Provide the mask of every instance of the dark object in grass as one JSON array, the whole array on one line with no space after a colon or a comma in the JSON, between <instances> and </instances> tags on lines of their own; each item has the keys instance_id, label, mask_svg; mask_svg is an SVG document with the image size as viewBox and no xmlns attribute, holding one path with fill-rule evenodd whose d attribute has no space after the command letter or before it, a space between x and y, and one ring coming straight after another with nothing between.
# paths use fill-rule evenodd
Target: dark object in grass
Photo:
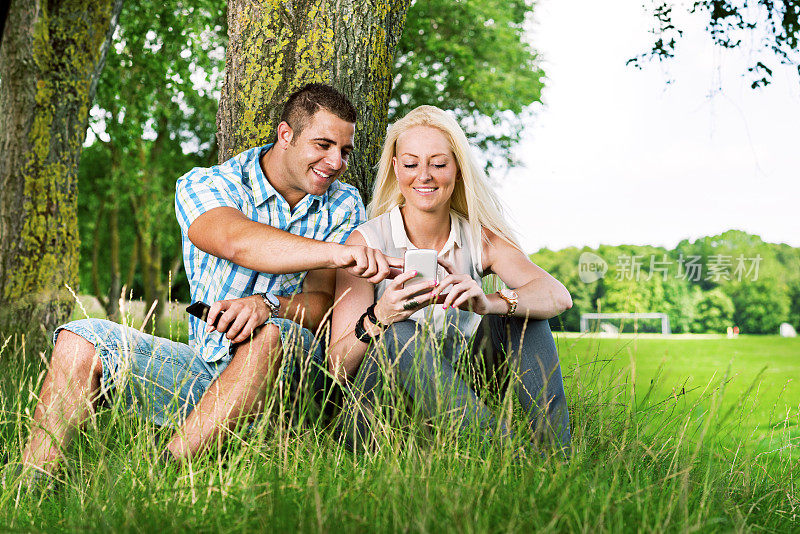
<instances>
[{"instance_id":1,"label":"dark object in grass","mask_svg":"<svg viewBox=\"0 0 800 534\"><path fill-rule=\"evenodd\" d=\"M190 314L200 319L205 322L207 319L208 314L210 309L209 305L201 301L197 301L187 306L186 311ZM222 314L219 314L216 319L213 325L216 328L218 321Z\"/></svg>"},{"instance_id":2,"label":"dark object in grass","mask_svg":"<svg viewBox=\"0 0 800 534\"><path fill-rule=\"evenodd\" d=\"M57 487L56 478L42 470L30 466L26 466L21 463L16 462L4 464L3 473L0 477L0 488L7 490L16 485L21 493L36 496L41 496L54 493Z\"/></svg>"}]
</instances>

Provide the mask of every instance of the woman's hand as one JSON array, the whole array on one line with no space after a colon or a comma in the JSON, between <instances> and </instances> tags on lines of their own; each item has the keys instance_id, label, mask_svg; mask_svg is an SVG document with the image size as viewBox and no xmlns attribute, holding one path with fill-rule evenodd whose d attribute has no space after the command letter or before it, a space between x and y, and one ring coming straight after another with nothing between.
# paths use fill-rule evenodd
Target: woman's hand
<instances>
[{"instance_id":1,"label":"woman's hand","mask_svg":"<svg viewBox=\"0 0 800 534\"><path fill-rule=\"evenodd\" d=\"M411 280L417 275L416 271L402 273L389 282L383 294L376 304L375 309L375 315L379 322L387 326L393 323L408 319L415 311L429 304L434 297L433 289L436 287L436 283L432 281L410 284L404 288L403 284Z\"/></svg>"},{"instance_id":2,"label":"woman's hand","mask_svg":"<svg viewBox=\"0 0 800 534\"><path fill-rule=\"evenodd\" d=\"M451 306L483 315L490 313L491 309L491 304L481 285L467 274L456 273L453 264L446 260L439 257L439 262L449 274L440 282L434 291L434 297L437 303L441 302L444 310ZM447 295L441 295L447 288L451 288Z\"/></svg>"}]
</instances>

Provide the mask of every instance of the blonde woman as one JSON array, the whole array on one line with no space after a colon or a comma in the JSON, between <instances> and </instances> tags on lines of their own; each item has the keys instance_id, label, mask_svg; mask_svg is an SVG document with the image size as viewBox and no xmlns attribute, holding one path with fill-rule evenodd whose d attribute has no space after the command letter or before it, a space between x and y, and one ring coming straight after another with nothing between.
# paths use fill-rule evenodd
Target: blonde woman
<instances>
[{"instance_id":1,"label":"blonde woman","mask_svg":"<svg viewBox=\"0 0 800 534\"><path fill-rule=\"evenodd\" d=\"M368 211L369 221L355 229L346 244L370 246L398 258L411 249L435 249L438 253L440 270L437 282L413 282L414 273L409 271L375 285L341 270L337 273L335 306L332 317L329 365L332 373L356 395L346 410L345 435L350 446L369 438L369 420L383 376L381 366L393 372L406 391L431 417L441 412L456 418L460 428L480 428L487 437L496 429L508 433L457 370L466 368L465 356L483 370L480 383L501 388L513 386L537 436L552 438L565 449L570 443L569 420L558 357L547 320L571 307L571 297L564 286L525 256L501 213L500 204L475 160L463 131L451 115L433 106L417 107L388 130ZM510 289L488 294L482 290L482 276L495 273Z\"/></svg>"}]
</instances>

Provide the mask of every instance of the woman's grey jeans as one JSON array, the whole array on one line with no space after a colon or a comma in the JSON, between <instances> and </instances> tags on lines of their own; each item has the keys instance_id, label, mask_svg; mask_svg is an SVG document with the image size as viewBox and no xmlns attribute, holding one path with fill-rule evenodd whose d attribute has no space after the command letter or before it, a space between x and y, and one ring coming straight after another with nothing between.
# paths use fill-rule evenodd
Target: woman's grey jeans
<instances>
[{"instance_id":1,"label":"woman's grey jeans","mask_svg":"<svg viewBox=\"0 0 800 534\"><path fill-rule=\"evenodd\" d=\"M489 315L483 318L476 333L471 340L466 339L453 327L438 335L430 335L425 327L410 320L395 323L387 328L381 339L370 346L355 378L346 389L345 404L339 428L344 443L353 450L369 447L374 438L376 409L383 408L386 381L395 382L410 396L415 407L442 423L455 423L464 434L477 430L484 443L497 432L507 438L512 435L503 423L498 424L492 412L477 395L472 385L480 391L503 393L508 386L513 386L521 406L531 425L535 444L544 445L548 442L558 449L568 452L571 440L568 413L558 356L548 321Z\"/></svg>"}]
</instances>

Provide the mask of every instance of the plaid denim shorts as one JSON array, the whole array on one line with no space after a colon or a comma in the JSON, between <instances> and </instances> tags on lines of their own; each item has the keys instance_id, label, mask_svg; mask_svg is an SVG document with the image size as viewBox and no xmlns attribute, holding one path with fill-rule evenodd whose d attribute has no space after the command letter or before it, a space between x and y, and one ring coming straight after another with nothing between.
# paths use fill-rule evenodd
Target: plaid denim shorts
<instances>
[{"instance_id":1,"label":"plaid denim shorts","mask_svg":"<svg viewBox=\"0 0 800 534\"><path fill-rule=\"evenodd\" d=\"M230 357L214 362L206 362L199 353L188 345L143 333L136 329L103 319L84 319L58 326L53 335L54 344L61 330L67 330L81 336L95 346L102 365L101 393L111 401L113 392L122 392L122 400L128 409L138 412L155 424L162 426L177 426L188 415L211 384L223 371L230 361ZM315 390L324 388L326 367L322 346L309 330L288 319L269 319L268 324L279 326L283 350L282 364L278 380L286 383L293 381Z\"/></svg>"}]
</instances>

